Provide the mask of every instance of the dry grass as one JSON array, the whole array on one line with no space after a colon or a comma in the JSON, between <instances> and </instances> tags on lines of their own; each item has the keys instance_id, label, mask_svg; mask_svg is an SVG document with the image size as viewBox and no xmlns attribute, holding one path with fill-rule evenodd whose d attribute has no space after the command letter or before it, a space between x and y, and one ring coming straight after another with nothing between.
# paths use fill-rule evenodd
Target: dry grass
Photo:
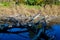
<instances>
[{"instance_id":1,"label":"dry grass","mask_svg":"<svg viewBox=\"0 0 60 40\"><path fill-rule=\"evenodd\" d=\"M18 14L29 16L30 16L35 14L39 11L34 8L30 8L30 9L22 6L22 5L18 6L14 6L6 7L1 7L0 5L0 15L10 16L15 15L20 15Z\"/></svg>"},{"instance_id":2,"label":"dry grass","mask_svg":"<svg viewBox=\"0 0 60 40\"><path fill-rule=\"evenodd\" d=\"M42 12L44 15L53 16L60 16L60 6L54 5L52 5L52 9L48 4L45 9L43 8L42 7Z\"/></svg>"},{"instance_id":3,"label":"dry grass","mask_svg":"<svg viewBox=\"0 0 60 40\"><path fill-rule=\"evenodd\" d=\"M1 14L5 15L5 13L8 17L8 15L21 14L32 15L40 12L38 11L41 10L42 14L46 16L48 15L49 16L60 16L60 6L53 5L52 8L48 5L47 4L46 8L41 7L40 9L32 8L28 8L25 6L19 5L21 6L18 6L14 7L16 6L4 7L0 6L0 16Z\"/></svg>"}]
</instances>

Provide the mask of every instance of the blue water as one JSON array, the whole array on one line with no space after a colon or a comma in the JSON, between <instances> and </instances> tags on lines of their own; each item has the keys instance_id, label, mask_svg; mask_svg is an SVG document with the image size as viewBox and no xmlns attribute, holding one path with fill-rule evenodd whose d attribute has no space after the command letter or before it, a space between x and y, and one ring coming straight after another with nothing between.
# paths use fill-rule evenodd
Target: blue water
<instances>
[{"instance_id":1,"label":"blue water","mask_svg":"<svg viewBox=\"0 0 60 40\"><path fill-rule=\"evenodd\" d=\"M17 34L12 34L4 33L0 33L0 40L30 40L29 33L30 32L27 32L23 33L25 32ZM22 28L14 28L10 30L7 31L15 32L17 31L21 31L28 30L26 28L20 29Z\"/></svg>"},{"instance_id":2,"label":"blue water","mask_svg":"<svg viewBox=\"0 0 60 40\"><path fill-rule=\"evenodd\" d=\"M14 34L2 33L0 33L0 40L31 40L29 36L30 33L28 32L24 32L26 33L22 32L24 33ZM54 35L55 36L55 40L60 40L60 24L56 24L51 26L53 28L46 31L51 33L47 34L48 36L52 35L50 36ZM25 28L21 28L23 29L19 28L14 28L7 31L15 32L18 31L23 31L28 29Z\"/></svg>"},{"instance_id":3,"label":"blue water","mask_svg":"<svg viewBox=\"0 0 60 40\"><path fill-rule=\"evenodd\" d=\"M55 40L60 40L60 24L54 24L56 25L52 25L50 29L46 30L46 32L47 36L48 36L54 39Z\"/></svg>"},{"instance_id":4,"label":"blue water","mask_svg":"<svg viewBox=\"0 0 60 40\"><path fill-rule=\"evenodd\" d=\"M60 40L60 24L54 24L56 25L52 25L52 29L54 30L55 36L56 39L54 40Z\"/></svg>"}]
</instances>

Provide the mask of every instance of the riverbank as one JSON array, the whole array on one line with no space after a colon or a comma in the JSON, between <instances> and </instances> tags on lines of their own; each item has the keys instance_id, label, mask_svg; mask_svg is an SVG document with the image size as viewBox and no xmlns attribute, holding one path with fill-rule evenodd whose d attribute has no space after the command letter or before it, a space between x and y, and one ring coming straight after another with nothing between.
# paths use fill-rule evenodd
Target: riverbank
<instances>
[{"instance_id":1,"label":"riverbank","mask_svg":"<svg viewBox=\"0 0 60 40\"><path fill-rule=\"evenodd\" d=\"M49 5L45 5L47 6L44 8L40 6L32 6L24 5L20 4L22 5L17 6L19 5L15 6L17 5L13 5L6 7L0 6L0 16L1 18L4 17L2 18L7 17L11 17L18 18L19 19L22 15L23 20L26 16L26 18L31 17L39 13L40 13L40 14L45 16L47 22L52 21L50 20L56 17L60 16L60 6L54 5L52 5L52 9ZM57 21L57 20L56 19L56 21Z\"/></svg>"}]
</instances>

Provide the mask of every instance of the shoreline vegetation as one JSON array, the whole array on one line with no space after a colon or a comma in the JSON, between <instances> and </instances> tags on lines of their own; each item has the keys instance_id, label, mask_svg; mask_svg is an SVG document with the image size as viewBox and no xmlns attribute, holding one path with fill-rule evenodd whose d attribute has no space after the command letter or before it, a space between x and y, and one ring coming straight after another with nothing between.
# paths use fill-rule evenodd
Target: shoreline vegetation
<instances>
[{"instance_id":1,"label":"shoreline vegetation","mask_svg":"<svg viewBox=\"0 0 60 40\"><path fill-rule=\"evenodd\" d=\"M40 13L41 14L45 16L47 22L51 22L52 23L52 20L51 19L55 20L52 18L59 17L60 17L60 5L52 5L52 9L50 6L51 5L46 5L45 8L41 6L37 5L32 6L34 5L23 5L25 4L15 5L14 3L12 4L7 3L3 4L0 3L0 18L4 17L2 18L7 17L13 17L17 18L17 16L19 16L18 19L20 16L19 15L23 15L24 16L25 14L26 17L33 16L36 14ZM59 18L53 22L54 23L59 19L60 20ZM8 4L9 4L9 5L8 6ZM59 22L60 22L60 21L59 20Z\"/></svg>"}]
</instances>

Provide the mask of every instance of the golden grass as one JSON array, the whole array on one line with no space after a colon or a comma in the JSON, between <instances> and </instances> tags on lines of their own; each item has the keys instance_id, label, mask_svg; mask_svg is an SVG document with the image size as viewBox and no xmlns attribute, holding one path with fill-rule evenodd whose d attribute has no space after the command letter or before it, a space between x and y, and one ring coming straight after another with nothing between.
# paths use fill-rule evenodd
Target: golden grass
<instances>
[{"instance_id":1,"label":"golden grass","mask_svg":"<svg viewBox=\"0 0 60 40\"><path fill-rule=\"evenodd\" d=\"M60 6L54 5L52 5L52 9L48 4L45 9L43 8L41 9L43 14L45 15L52 16L60 16Z\"/></svg>"},{"instance_id":2,"label":"golden grass","mask_svg":"<svg viewBox=\"0 0 60 40\"><path fill-rule=\"evenodd\" d=\"M32 8L28 8L25 6L21 6L23 5L18 6L12 5L14 6L6 7L1 7L0 5L0 15L4 15L8 16L20 14L28 16L30 16L37 13L38 11L38 9Z\"/></svg>"}]
</instances>

